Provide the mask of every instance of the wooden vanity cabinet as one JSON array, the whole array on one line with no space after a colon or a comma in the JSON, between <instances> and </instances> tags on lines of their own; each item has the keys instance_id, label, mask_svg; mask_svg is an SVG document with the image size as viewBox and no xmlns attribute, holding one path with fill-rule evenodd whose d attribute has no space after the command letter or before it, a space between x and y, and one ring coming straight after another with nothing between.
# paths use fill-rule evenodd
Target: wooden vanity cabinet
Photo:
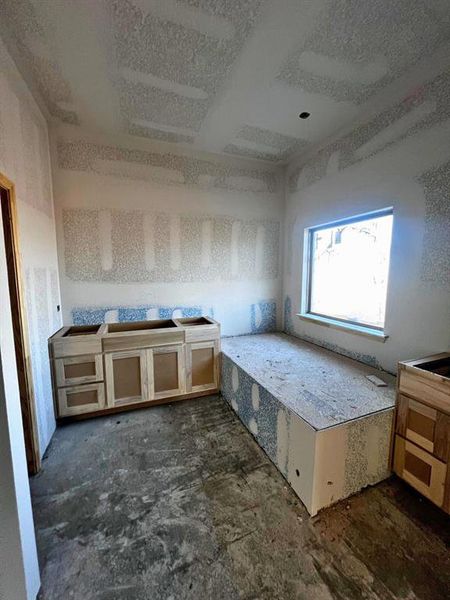
<instances>
[{"instance_id":1,"label":"wooden vanity cabinet","mask_svg":"<svg viewBox=\"0 0 450 600\"><path fill-rule=\"evenodd\" d=\"M399 363L393 463L394 472L421 493L450 514L450 352L416 360Z\"/></svg>"},{"instance_id":2,"label":"wooden vanity cabinet","mask_svg":"<svg viewBox=\"0 0 450 600\"><path fill-rule=\"evenodd\" d=\"M135 406L193 397L219 390L220 325L208 317L195 318L175 319L83 326L64 327L49 339L49 350L52 367L56 413L58 418L72 417L92 413L103 413Z\"/></svg>"}]
</instances>

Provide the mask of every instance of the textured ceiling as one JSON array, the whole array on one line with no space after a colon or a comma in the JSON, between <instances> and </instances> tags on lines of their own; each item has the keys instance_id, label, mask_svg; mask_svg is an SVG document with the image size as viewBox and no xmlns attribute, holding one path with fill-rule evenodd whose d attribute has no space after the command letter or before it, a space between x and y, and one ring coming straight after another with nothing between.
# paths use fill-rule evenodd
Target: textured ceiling
<instances>
[{"instance_id":1,"label":"textured ceiling","mask_svg":"<svg viewBox=\"0 0 450 600\"><path fill-rule=\"evenodd\" d=\"M50 115L63 122L101 132L135 136L176 144L184 148L231 154L282 163L324 141L362 112L372 99L423 60L430 57L449 41L450 7L449 0L261 0L67 0L0 0L1 33L25 78L43 102ZM302 110L312 113L308 121L297 118Z\"/></svg>"}]
</instances>

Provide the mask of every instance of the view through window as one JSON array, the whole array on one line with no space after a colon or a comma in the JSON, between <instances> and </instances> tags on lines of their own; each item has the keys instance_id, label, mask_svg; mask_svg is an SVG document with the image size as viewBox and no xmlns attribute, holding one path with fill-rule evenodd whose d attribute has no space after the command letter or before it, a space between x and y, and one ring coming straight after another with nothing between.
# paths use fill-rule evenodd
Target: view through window
<instances>
[{"instance_id":1,"label":"view through window","mask_svg":"<svg viewBox=\"0 0 450 600\"><path fill-rule=\"evenodd\" d=\"M393 217L391 208L380 212L344 220L308 230L309 254L309 271L307 313L382 330L384 325Z\"/></svg>"}]
</instances>

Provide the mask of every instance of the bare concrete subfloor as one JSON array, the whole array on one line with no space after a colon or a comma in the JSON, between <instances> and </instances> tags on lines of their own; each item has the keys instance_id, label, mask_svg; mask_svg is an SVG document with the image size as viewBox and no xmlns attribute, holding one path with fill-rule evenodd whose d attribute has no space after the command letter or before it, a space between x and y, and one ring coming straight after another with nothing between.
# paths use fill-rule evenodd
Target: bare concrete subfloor
<instances>
[{"instance_id":1,"label":"bare concrete subfloor","mask_svg":"<svg viewBox=\"0 0 450 600\"><path fill-rule=\"evenodd\" d=\"M42 577L41 600L230 600L421 599L438 600L450 597L449 520L445 515L396 479L376 486L310 519L299 500L221 397L210 397L76 423L57 429L41 473L31 481Z\"/></svg>"}]
</instances>

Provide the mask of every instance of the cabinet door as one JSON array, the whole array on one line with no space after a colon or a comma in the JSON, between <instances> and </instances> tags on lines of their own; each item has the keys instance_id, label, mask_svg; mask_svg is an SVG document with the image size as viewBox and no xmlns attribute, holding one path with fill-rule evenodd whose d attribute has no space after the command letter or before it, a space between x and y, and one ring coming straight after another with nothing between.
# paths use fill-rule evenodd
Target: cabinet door
<instances>
[{"instance_id":1,"label":"cabinet door","mask_svg":"<svg viewBox=\"0 0 450 600\"><path fill-rule=\"evenodd\" d=\"M218 389L218 384L219 370L218 366L219 356L218 342L213 341L201 342L186 344L186 390L188 393L193 392L199 392Z\"/></svg>"},{"instance_id":2,"label":"cabinet door","mask_svg":"<svg viewBox=\"0 0 450 600\"><path fill-rule=\"evenodd\" d=\"M55 370L57 386L60 387L103 381L103 365L101 353L96 355L69 357L71 358L60 358L55 360Z\"/></svg>"},{"instance_id":3,"label":"cabinet door","mask_svg":"<svg viewBox=\"0 0 450 600\"><path fill-rule=\"evenodd\" d=\"M447 465L443 463L414 444L396 435L394 455L394 472L425 496L439 506L443 506L444 496L444 489L447 470Z\"/></svg>"},{"instance_id":4,"label":"cabinet door","mask_svg":"<svg viewBox=\"0 0 450 600\"><path fill-rule=\"evenodd\" d=\"M148 380L146 354L146 350L135 350L131 351L117 352L105 354L105 363L108 407L115 407L149 400Z\"/></svg>"},{"instance_id":5,"label":"cabinet door","mask_svg":"<svg viewBox=\"0 0 450 600\"><path fill-rule=\"evenodd\" d=\"M104 387L104 383L95 383L63 388L58 389L58 408L60 417L71 416L102 410L105 406Z\"/></svg>"},{"instance_id":6,"label":"cabinet door","mask_svg":"<svg viewBox=\"0 0 450 600\"><path fill-rule=\"evenodd\" d=\"M150 391L152 399L160 399L180 395L185 393L185 384L184 382L185 374L183 352L183 345L178 345L158 347L147 350L148 355Z\"/></svg>"}]
</instances>

